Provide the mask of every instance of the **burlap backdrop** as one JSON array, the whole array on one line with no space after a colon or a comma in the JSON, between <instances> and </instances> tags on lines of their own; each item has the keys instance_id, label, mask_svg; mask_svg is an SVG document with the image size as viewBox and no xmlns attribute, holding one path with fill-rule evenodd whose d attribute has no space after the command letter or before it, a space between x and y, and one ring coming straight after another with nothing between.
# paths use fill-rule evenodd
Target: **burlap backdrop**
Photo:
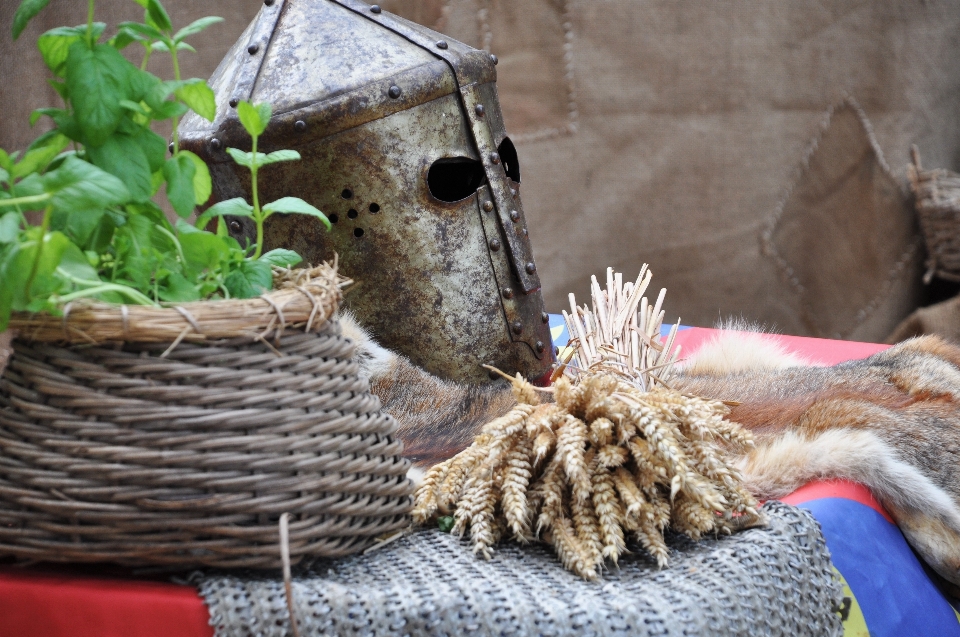
<instances>
[{"instance_id":1,"label":"burlap backdrop","mask_svg":"<svg viewBox=\"0 0 960 637\"><path fill-rule=\"evenodd\" d=\"M499 55L499 88L507 125L520 151L523 197L548 309L559 312L571 290L585 301L589 277L612 265L630 276L649 261L657 285L669 288L668 309L688 324L711 325L721 317L742 316L791 333L881 341L916 302L922 253L904 186L909 144L918 143L928 166L958 169L960 123L960 0L896 0L759 2L743 0L383 0L384 7ZM54 0L42 20L13 45L7 35L16 0L0 3L4 33L0 49L0 146L19 148L32 137L25 122L32 108L57 103L32 40L46 27L84 21L82 2ZM176 24L210 13L228 18L198 45L202 54L185 56L185 75L207 76L259 7L259 0L167 0ZM112 22L141 12L131 0L98 0L98 17Z\"/></svg>"}]
</instances>

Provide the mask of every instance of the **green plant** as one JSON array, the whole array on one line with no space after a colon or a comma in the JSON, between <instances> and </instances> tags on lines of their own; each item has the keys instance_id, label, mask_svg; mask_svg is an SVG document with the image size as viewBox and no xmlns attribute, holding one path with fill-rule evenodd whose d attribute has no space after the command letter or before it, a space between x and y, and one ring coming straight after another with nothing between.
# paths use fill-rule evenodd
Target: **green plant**
<instances>
[{"instance_id":1,"label":"green plant","mask_svg":"<svg viewBox=\"0 0 960 637\"><path fill-rule=\"evenodd\" d=\"M83 297L118 303L156 304L222 298L250 298L272 287L271 265L294 266L301 258L290 250L275 250L262 255L262 221L275 211L310 214L329 224L321 211L296 198L285 198L260 207L257 192L257 168L269 163L300 158L293 150L258 154L256 144L270 117L270 105L241 105L240 119L253 138L253 153L229 149L235 160L252 169L253 205L236 198L212 207L192 225L185 220L211 196L210 172L199 156L179 148L178 121L190 109L211 121L217 111L213 92L202 79L181 79L178 53L193 50L185 40L221 20L214 17L202 18L176 32L160 0L133 0L144 8L144 22L122 22L113 36L103 41L106 24L94 22L94 0L88 0L88 20L84 26L55 28L40 36L37 45L54 78L49 81L64 101L64 108L40 108L31 115L31 123L48 116L55 126L19 154L0 150L0 332L6 327L11 311L56 312L66 303ZM221 217L214 233L203 230L207 221L226 213L252 217L258 226L257 244L243 247L227 234ZM50 0L23 0L14 15L13 36L17 37ZM165 81L145 70L154 52L165 52L171 56L175 78ZM167 141L152 131L152 125L170 120L173 131L171 156L167 158ZM162 189L180 220L171 225L155 201ZM141 66L131 63L120 51L136 42L145 49ZM28 224L26 212L39 212L40 225Z\"/></svg>"}]
</instances>

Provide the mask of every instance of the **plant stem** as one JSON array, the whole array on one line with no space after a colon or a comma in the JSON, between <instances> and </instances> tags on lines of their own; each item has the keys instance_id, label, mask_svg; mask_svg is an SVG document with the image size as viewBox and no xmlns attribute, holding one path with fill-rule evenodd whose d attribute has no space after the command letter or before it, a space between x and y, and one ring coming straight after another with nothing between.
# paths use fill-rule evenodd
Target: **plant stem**
<instances>
[{"instance_id":1,"label":"plant stem","mask_svg":"<svg viewBox=\"0 0 960 637\"><path fill-rule=\"evenodd\" d=\"M140 70L145 71L152 53L152 45L148 42L144 43L145 50L144 57L141 64Z\"/></svg>"},{"instance_id":2,"label":"plant stem","mask_svg":"<svg viewBox=\"0 0 960 637\"><path fill-rule=\"evenodd\" d=\"M5 206L18 206L22 204L43 202L49 200L52 196L48 193L42 193L44 194L16 198L4 199L0 200L0 207Z\"/></svg>"},{"instance_id":3,"label":"plant stem","mask_svg":"<svg viewBox=\"0 0 960 637\"><path fill-rule=\"evenodd\" d=\"M99 285L81 290L65 295L56 298L61 303L66 303L78 299L93 296L105 292L113 291L124 295L141 305L147 305L155 307L160 307L158 303L154 303L150 298L132 288L118 284L100 282ZM77 283L94 283L75 279L67 275L68 278Z\"/></svg>"},{"instance_id":4,"label":"plant stem","mask_svg":"<svg viewBox=\"0 0 960 637\"><path fill-rule=\"evenodd\" d=\"M170 50L174 73L174 81L180 82L181 76L176 46L172 39L168 39L167 44ZM178 152L179 148L178 123L179 117L173 117L172 124L172 133L174 149L174 155Z\"/></svg>"},{"instance_id":5,"label":"plant stem","mask_svg":"<svg viewBox=\"0 0 960 637\"><path fill-rule=\"evenodd\" d=\"M258 171L257 154L258 136L252 135L252 147L251 172L253 215L257 228L257 233L256 248L253 259L257 259L261 256L263 241L263 217L260 209L258 195Z\"/></svg>"},{"instance_id":6,"label":"plant stem","mask_svg":"<svg viewBox=\"0 0 960 637\"><path fill-rule=\"evenodd\" d=\"M31 289L39 268L40 261L46 236L49 229L51 216L52 216L53 205L51 204L45 208L40 233L40 239L37 246L37 250L25 288L25 295L28 302L31 298Z\"/></svg>"},{"instance_id":7,"label":"plant stem","mask_svg":"<svg viewBox=\"0 0 960 637\"><path fill-rule=\"evenodd\" d=\"M176 248L177 252L182 264L186 265L186 261L185 256L183 252L181 244L176 236L161 225L158 225L154 227L168 237L174 244Z\"/></svg>"},{"instance_id":8,"label":"plant stem","mask_svg":"<svg viewBox=\"0 0 960 637\"><path fill-rule=\"evenodd\" d=\"M91 48L94 46L93 31L94 9L95 0L88 0L88 9L87 32L87 38L89 45Z\"/></svg>"}]
</instances>

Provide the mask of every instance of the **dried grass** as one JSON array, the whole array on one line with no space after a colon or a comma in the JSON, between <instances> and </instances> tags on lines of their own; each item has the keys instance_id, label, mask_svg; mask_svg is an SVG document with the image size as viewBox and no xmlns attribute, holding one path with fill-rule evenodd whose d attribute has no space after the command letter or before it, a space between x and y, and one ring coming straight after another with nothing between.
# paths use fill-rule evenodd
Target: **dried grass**
<instances>
[{"instance_id":1,"label":"dried grass","mask_svg":"<svg viewBox=\"0 0 960 637\"><path fill-rule=\"evenodd\" d=\"M413 519L421 524L454 511L454 531L462 535L469 529L475 552L488 557L500 529L522 543L538 536L552 545L564 566L587 580L597 580L606 558L615 563L627 550L627 539L632 538L662 567L670 558L663 534L667 526L694 539L765 523L754 498L742 487L740 474L726 459L753 444L749 433L724 418L730 411L723 403L680 394L668 385L676 354L669 351L677 326L662 346L659 338L664 290L652 306L643 295L652 276L645 266L636 282L623 285L621 275L608 271L606 291L593 279L593 308L577 307L571 294L572 314L566 315L572 342L550 390L539 390L519 377L511 379L518 404L509 414L486 425L471 447L427 472L417 493ZM542 404L540 396L551 390L556 402Z\"/></svg>"}]
</instances>

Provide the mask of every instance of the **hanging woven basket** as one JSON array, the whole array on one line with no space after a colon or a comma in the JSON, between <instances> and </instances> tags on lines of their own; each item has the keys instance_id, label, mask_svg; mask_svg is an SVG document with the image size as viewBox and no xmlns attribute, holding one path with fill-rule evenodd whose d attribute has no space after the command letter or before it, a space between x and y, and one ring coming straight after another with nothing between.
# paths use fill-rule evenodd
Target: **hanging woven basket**
<instances>
[{"instance_id":1,"label":"hanging woven basket","mask_svg":"<svg viewBox=\"0 0 960 637\"><path fill-rule=\"evenodd\" d=\"M924 170L921 165L918 149L915 145L911 150L912 164L907 169L912 191L915 196L915 206L928 251L927 270L923 280L928 284L935 275L946 280L956 282L960 281L960 174L941 169L933 170Z\"/></svg>"},{"instance_id":2,"label":"hanging woven basket","mask_svg":"<svg viewBox=\"0 0 960 637\"><path fill-rule=\"evenodd\" d=\"M400 442L392 437L397 425L358 375L353 343L342 336L333 317L344 282L330 266L282 276L277 289L257 299L195 303L166 308L126 307L92 304L65 308L63 317L20 315L10 321L18 336L0 382L0 555L43 561L104 562L143 565L279 568L278 518L290 513L289 544L293 563L310 556L343 556L368 546L378 536L406 526L412 491Z\"/></svg>"}]
</instances>

